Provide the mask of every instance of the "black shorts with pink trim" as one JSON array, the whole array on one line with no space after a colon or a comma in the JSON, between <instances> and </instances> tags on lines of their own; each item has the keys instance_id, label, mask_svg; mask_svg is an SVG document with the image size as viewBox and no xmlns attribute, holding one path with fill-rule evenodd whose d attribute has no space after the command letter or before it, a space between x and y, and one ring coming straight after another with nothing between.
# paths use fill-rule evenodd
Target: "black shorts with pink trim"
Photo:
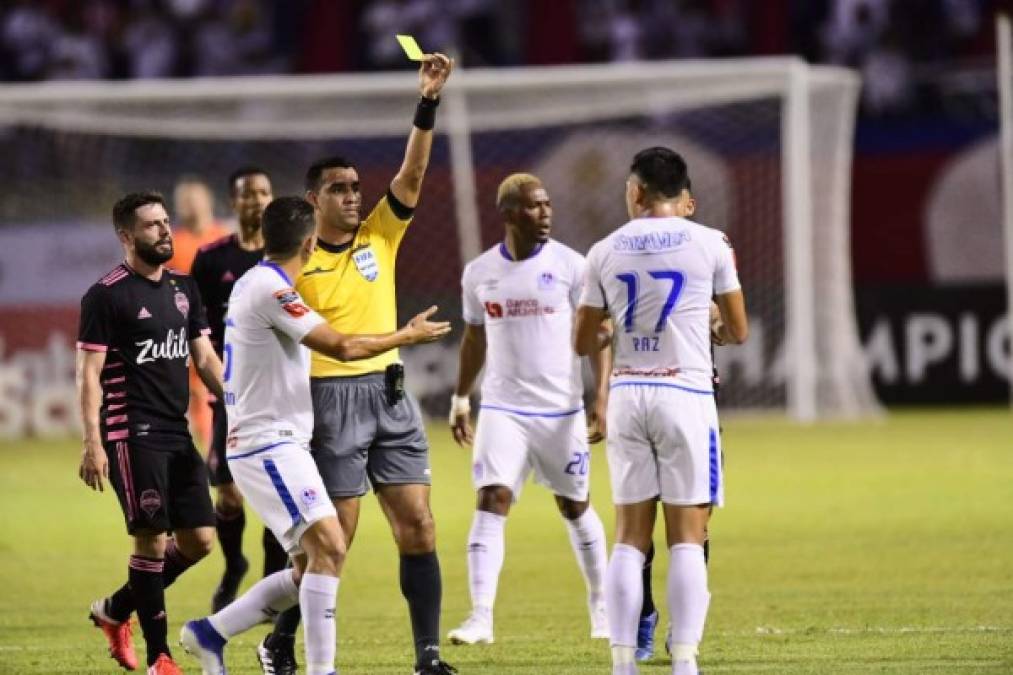
<instances>
[{"instance_id":1,"label":"black shorts with pink trim","mask_svg":"<svg viewBox=\"0 0 1013 675\"><path fill-rule=\"evenodd\" d=\"M109 460L110 480L116 492L125 517L128 533L149 532L161 532L215 525L213 508L208 489L208 476L205 463L188 436L172 435L151 435L142 439L134 438L106 442L104 446Z\"/></svg>"}]
</instances>

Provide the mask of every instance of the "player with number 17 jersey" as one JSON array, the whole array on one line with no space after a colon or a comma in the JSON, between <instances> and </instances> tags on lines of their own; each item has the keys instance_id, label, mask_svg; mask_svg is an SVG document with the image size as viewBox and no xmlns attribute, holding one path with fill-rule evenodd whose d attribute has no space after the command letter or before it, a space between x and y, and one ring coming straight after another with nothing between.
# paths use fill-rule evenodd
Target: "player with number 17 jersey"
<instances>
[{"instance_id":1,"label":"player with number 17 jersey","mask_svg":"<svg viewBox=\"0 0 1013 675\"><path fill-rule=\"evenodd\" d=\"M589 275L582 303L590 306L607 307L616 320L612 386L645 380L708 394L713 392L713 369L709 328L709 315L712 296L739 289L732 249L727 237L719 231L682 218L636 218L591 248L588 255Z\"/></svg>"},{"instance_id":2,"label":"player with number 17 jersey","mask_svg":"<svg viewBox=\"0 0 1013 675\"><path fill-rule=\"evenodd\" d=\"M679 217L636 218L593 246L588 255L588 274L580 304L608 310L615 320L614 357L608 417L609 441L617 450L609 455L615 503L634 503L661 494L663 502L675 504L723 503L718 452L717 413L714 405L709 325L711 298L740 289L732 248L727 238L719 231ZM634 460L626 467L622 459L630 449L650 442L631 427L641 423L660 428L680 428L685 440L671 439L674 445L689 444L690 453L659 451L658 464L670 463L675 471L637 478L644 468ZM648 390L667 390L681 399L679 405L652 405L637 398ZM677 424L662 423L662 417ZM645 418L637 421L641 411Z\"/></svg>"}]
</instances>

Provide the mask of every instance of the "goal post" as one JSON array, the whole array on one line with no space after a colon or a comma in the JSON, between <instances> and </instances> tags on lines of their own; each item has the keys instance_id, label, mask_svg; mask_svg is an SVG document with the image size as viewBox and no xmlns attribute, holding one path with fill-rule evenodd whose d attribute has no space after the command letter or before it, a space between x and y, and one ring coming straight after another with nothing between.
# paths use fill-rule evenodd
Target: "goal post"
<instances>
[{"instance_id":1,"label":"goal post","mask_svg":"<svg viewBox=\"0 0 1013 675\"><path fill-rule=\"evenodd\" d=\"M1000 152L999 165L1001 184L1002 225L1004 242L1007 321L1010 327L1009 333L1013 337L1013 34L1010 17L1005 14L999 14L996 20L997 67L997 87L999 103L1000 143ZM1010 386L1010 405L1013 406L1013 360L1010 360L1010 372L1006 375Z\"/></svg>"},{"instance_id":2,"label":"goal post","mask_svg":"<svg viewBox=\"0 0 1013 675\"><path fill-rule=\"evenodd\" d=\"M528 171L543 177L554 203L554 237L582 252L626 220L623 185L633 153L649 145L670 145L688 159L700 222L726 231L734 242L754 331L747 346L717 350L723 380L722 407L783 413L801 422L834 417L857 418L880 413L862 353L855 316L850 263L851 160L859 80L854 72L775 57L551 67L463 70L454 74L446 89L422 200L398 260L400 316L437 302L444 317L459 316L459 276L465 261L503 236L494 205L496 183L509 172ZM343 75L9 85L0 87L0 148L6 152L4 222L12 225L105 223L110 202L123 190L154 187L168 193L178 175L197 173L207 178L224 205L224 177L239 164L260 164L272 172L276 194L298 193L306 165L325 153L348 155L361 172L366 210L380 196L399 165L417 91L414 72ZM457 370L453 345L406 350L404 358L419 397L443 406ZM81 289L95 279L81 278Z\"/></svg>"}]
</instances>

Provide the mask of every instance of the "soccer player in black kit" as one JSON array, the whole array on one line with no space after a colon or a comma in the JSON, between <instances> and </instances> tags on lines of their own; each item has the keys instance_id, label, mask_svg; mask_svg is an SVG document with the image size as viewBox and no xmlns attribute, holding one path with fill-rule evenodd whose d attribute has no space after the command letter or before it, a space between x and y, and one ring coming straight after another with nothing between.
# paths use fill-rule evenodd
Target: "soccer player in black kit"
<instances>
[{"instance_id":1,"label":"soccer player in black kit","mask_svg":"<svg viewBox=\"0 0 1013 675\"><path fill-rule=\"evenodd\" d=\"M114 227L126 259L90 288L82 300L77 356L77 380L84 435L79 475L86 484L101 492L107 479L116 491L134 547L128 563L128 582L111 595L92 603L90 618L107 636L110 655L129 671L138 666L131 639L130 614L136 609L146 644L148 675L175 675L182 672L173 660L168 646L164 589L189 567L210 552L214 536L214 518L205 463L193 445L185 415L189 399L188 361L191 357L201 378L213 393L221 397L222 366L210 342L204 309L192 278L175 273L162 266L173 254L171 227L164 200L158 193L128 193L113 208Z\"/></svg>"},{"instance_id":2,"label":"soccer player in black kit","mask_svg":"<svg viewBox=\"0 0 1013 675\"><path fill-rule=\"evenodd\" d=\"M225 316L230 295L236 280L262 259L264 242L261 227L262 213L274 197L270 177L261 167L248 166L236 170L229 176L228 185L231 205L239 223L239 232L224 237L202 247L194 259L191 272L206 309L211 341L220 359L222 354ZM226 565L222 580L212 596L212 611L217 612L235 599L239 585L248 568L248 562L242 552L242 540L245 527L245 514L242 495L236 486L225 458L227 424L224 402L219 398L213 402L213 435L207 458L211 484L216 488L215 519L217 534ZM266 526L263 535L265 576L284 568L289 557Z\"/></svg>"}]
</instances>

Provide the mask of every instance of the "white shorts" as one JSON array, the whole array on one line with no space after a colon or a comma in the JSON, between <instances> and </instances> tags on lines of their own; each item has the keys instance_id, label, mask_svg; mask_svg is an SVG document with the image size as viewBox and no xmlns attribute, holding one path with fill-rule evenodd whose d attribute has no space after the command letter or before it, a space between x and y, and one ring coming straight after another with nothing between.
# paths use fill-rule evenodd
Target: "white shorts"
<instances>
[{"instance_id":1,"label":"white shorts","mask_svg":"<svg viewBox=\"0 0 1013 675\"><path fill-rule=\"evenodd\" d=\"M590 456L584 410L580 410L568 415L550 416L511 412L485 407L479 413L473 451L473 481L476 489L493 485L500 485L510 488L516 501L528 476L533 470L536 482L545 485L556 495L579 501L587 500L589 488Z\"/></svg>"},{"instance_id":2,"label":"white shorts","mask_svg":"<svg viewBox=\"0 0 1013 675\"><path fill-rule=\"evenodd\" d=\"M284 441L257 448L239 448L231 450L227 458L232 475L240 491L287 552L294 554L301 552L299 544L301 537L311 524L336 513L308 447L289 441Z\"/></svg>"},{"instance_id":3,"label":"white shorts","mask_svg":"<svg viewBox=\"0 0 1013 675\"><path fill-rule=\"evenodd\" d=\"M611 387L607 416L607 453L614 504L627 504L645 501L659 496L662 502L675 505L723 504L723 480L718 417L713 395L690 391L671 385L617 384Z\"/></svg>"}]
</instances>

